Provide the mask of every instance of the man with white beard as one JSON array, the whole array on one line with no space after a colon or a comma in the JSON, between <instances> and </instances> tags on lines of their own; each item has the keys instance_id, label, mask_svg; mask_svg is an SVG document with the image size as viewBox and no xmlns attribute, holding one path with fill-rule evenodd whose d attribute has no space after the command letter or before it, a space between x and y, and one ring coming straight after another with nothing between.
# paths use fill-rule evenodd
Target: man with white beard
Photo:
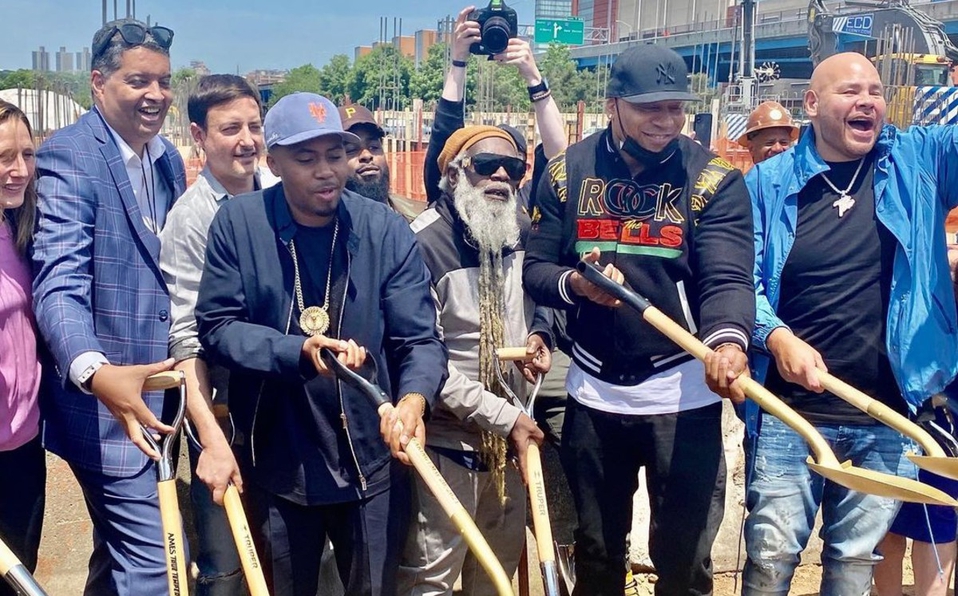
<instances>
[{"instance_id":1,"label":"man with white beard","mask_svg":"<svg viewBox=\"0 0 958 596\"><path fill-rule=\"evenodd\" d=\"M548 372L551 360L551 310L538 308L522 289L523 240L529 228L529 219L517 211L517 188L527 169L511 136L495 126L476 126L459 129L448 139L437 161L442 172L441 197L411 224L431 276L441 335L449 351L448 378L431 413L427 435L427 452L480 528L509 575L515 574L524 540L527 500L521 474L507 460L509 450L517 455L522 466L530 440L540 444L544 436L533 420L507 399L494 374L494 349L522 345L534 359L520 370L508 369L508 385L523 399L527 391L522 376L531 381L538 372ZM413 499L411 524L399 572L398 593L416 596L449 594L461 571L463 593L477 595L497 593L438 502L421 481L417 481Z\"/></svg>"}]
</instances>

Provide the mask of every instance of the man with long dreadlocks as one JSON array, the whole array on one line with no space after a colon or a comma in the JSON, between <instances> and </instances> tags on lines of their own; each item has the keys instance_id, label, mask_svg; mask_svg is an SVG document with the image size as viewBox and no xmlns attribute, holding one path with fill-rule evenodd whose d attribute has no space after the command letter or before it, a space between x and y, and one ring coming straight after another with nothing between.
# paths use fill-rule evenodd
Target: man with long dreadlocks
<instances>
[{"instance_id":1,"label":"man with long dreadlocks","mask_svg":"<svg viewBox=\"0 0 958 596\"><path fill-rule=\"evenodd\" d=\"M544 436L532 419L507 400L494 372L494 350L500 347L524 346L534 359L519 371L509 366L507 383L522 398L527 391L522 376L531 381L536 373L549 371L551 310L539 308L522 292L521 273L524 252L522 240L530 222L517 211L517 187L527 169L511 135L493 126L473 126L458 130L448 139L437 161L442 174L440 199L411 224L430 272L440 331L449 351L448 379L432 412L427 435L427 452L482 531L510 577L515 572L524 542L526 499L520 472L506 460L510 443L522 465L529 441L541 442ZM417 482L413 502L413 515L399 576L399 593L415 596L449 594L461 572L463 594L496 594L492 585L437 501L421 482Z\"/></svg>"}]
</instances>

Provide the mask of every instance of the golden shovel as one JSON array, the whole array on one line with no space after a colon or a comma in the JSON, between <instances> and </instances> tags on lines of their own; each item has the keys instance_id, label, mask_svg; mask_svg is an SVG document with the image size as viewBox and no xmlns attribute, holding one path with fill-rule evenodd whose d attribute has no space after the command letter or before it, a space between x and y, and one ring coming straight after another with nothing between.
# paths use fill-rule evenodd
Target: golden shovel
<instances>
[{"instance_id":1,"label":"golden shovel","mask_svg":"<svg viewBox=\"0 0 958 596\"><path fill-rule=\"evenodd\" d=\"M781 420L805 439L814 455L807 460L808 466L819 475L851 490L902 501L956 507L958 501L940 490L915 480L854 467L849 460L840 464L825 440L810 423L753 379L742 376L737 379L746 395L767 412ZM576 268L585 278L605 292L640 312L646 321L694 357L703 361L711 351L707 346L652 305L646 298L603 275L601 270L591 263L580 260Z\"/></svg>"},{"instance_id":2,"label":"golden shovel","mask_svg":"<svg viewBox=\"0 0 958 596\"><path fill-rule=\"evenodd\" d=\"M948 457L942 448L927 431L883 403L873 398L826 372L819 370L817 374L822 386L827 390L865 413L902 434L916 441L921 447L925 455L910 454L906 456L921 469L948 478L958 480L958 458Z\"/></svg>"},{"instance_id":3,"label":"golden shovel","mask_svg":"<svg viewBox=\"0 0 958 596\"><path fill-rule=\"evenodd\" d=\"M454 492L433 463L417 438L412 437L403 449L415 469L460 533L479 563L488 574L491 581L500 596L513 596L512 583L492 549ZM390 399L378 385L342 364L333 352L327 348L320 348L319 354L327 366L338 379L356 389L366 396L375 407L381 417L392 405ZM376 361L371 355L367 355L368 368L366 373L372 380L376 378Z\"/></svg>"},{"instance_id":4,"label":"golden shovel","mask_svg":"<svg viewBox=\"0 0 958 596\"><path fill-rule=\"evenodd\" d=\"M541 571L545 596L560 596L559 583L554 550L540 450L537 444L530 442L527 448L526 461L526 482L528 487L534 531ZM543 382L543 374L539 373L526 404L522 402L508 384L500 362L507 361L530 361L534 355L528 354L525 347L497 348L494 366L499 382L513 403L532 418L535 399Z\"/></svg>"}]
</instances>

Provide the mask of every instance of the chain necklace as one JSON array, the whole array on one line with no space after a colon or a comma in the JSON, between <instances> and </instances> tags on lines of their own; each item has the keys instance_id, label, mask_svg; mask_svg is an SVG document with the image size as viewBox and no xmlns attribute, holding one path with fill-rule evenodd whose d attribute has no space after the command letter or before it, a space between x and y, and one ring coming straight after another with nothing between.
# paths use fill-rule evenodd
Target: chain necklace
<instances>
[{"instance_id":1,"label":"chain necklace","mask_svg":"<svg viewBox=\"0 0 958 596\"><path fill-rule=\"evenodd\" d=\"M328 311L330 302L331 286L331 279L336 243L338 235L339 223L336 219L334 226L324 299L324 303L322 307L313 306L305 307L297 255L294 240L290 239L289 248L294 266L294 289L298 308L300 312L299 325L303 332L309 336L322 335L328 330L330 322Z\"/></svg>"},{"instance_id":2,"label":"chain necklace","mask_svg":"<svg viewBox=\"0 0 958 596\"><path fill-rule=\"evenodd\" d=\"M828 178L824 173L820 174L822 178L826 183L834 192L839 194L839 199L833 202L832 207L838 208L838 215L840 219L843 215L853 207L855 203L855 199L849 194L856 182L866 158L862 158L859 163L851 180L848 186L845 190L839 190Z\"/></svg>"}]
</instances>

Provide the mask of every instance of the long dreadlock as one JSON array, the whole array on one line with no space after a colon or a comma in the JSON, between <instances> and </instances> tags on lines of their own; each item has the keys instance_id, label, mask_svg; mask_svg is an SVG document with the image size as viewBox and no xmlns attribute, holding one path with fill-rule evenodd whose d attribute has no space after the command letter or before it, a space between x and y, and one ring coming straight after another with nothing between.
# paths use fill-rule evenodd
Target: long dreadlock
<instances>
[{"instance_id":1,"label":"long dreadlock","mask_svg":"<svg viewBox=\"0 0 958 596\"><path fill-rule=\"evenodd\" d=\"M504 284L502 250L480 250L479 299L480 330L479 345L479 379L487 391L505 399L505 392L495 372L494 361L497 347L504 345L504 301L503 290ZM492 474L492 478L497 490L500 502L504 503L506 498L505 487L505 471L507 463L507 440L494 432L482 431L480 455Z\"/></svg>"}]
</instances>

